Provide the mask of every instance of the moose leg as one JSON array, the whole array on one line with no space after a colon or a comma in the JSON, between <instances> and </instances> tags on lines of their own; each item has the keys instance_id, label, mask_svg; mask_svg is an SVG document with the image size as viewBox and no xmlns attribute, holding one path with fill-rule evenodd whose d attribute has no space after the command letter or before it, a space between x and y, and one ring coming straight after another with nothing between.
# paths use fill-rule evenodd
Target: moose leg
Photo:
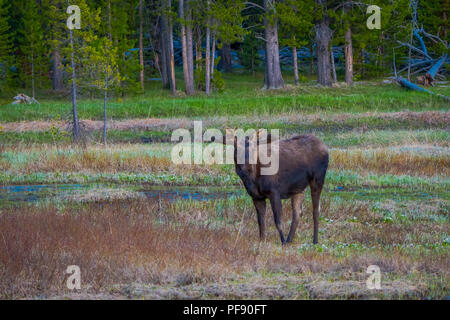
<instances>
[{"instance_id":1,"label":"moose leg","mask_svg":"<svg viewBox=\"0 0 450 320\"><path fill-rule=\"evenodd\" d=\"M302 211L302 204L304 197L304 193L300 193L295 195L291 198L292 206L292 220L290 229L288 237L286 241L288 243L292 242L293 238L295 237L295 233L298 226L299 220L300 215Z\"/></svg>"},{"instance_id":2,"label":"moose leg","mask_svg":"<svg viewBox=\"0 0 450 320\"><path fill-rule=\"evenodd\" d=\"M319 219L320 201L320 197L322 189L322 186L313 181L310 185L312 201L313 211L314 229L313 244L317 244L318 242L318 227Z\"/></svg>"},{"instance_id":3,"label":"moose leg","mask_svg":"<svg viewBox=\"0 0 450 320\"><path fill-rule=\"evenodd\" d=\"M274 221L277 229L279 233L282 244L285 244L285 240L283 234L282 228L281 226L282 206L280 195L277 193L272 193L270 197L270 201L274 217Z\"/></svg>"},{"instance_id":4,"label":"moose leg","mask_svg":"<svg viewBox=\"0 0 450 320\"><path fill-rule=\"evenodd\" d=\"M265 238L265 222L266 204L266 200L257 200L253 199L253 202L257 212L257 216L259 228L259 233L260 239L262 242Z\"/></svg>"}]
</instances>

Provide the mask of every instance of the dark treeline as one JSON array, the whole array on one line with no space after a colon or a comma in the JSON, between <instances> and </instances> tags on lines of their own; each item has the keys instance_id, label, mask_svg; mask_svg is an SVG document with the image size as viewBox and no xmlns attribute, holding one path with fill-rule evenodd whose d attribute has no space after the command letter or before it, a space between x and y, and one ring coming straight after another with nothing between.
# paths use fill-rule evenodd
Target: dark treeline
<instances>
[{"instance_id":1,"label":"dark treeline","mask_svg":"<svg viewBox=\"0 0 450 320\"><path fill-rule=\"evenodd\" d=\"M397 41L410 42L413 16L410 0L344 1L318 0L256 0L252 1L234 0L73 0L0 0L0 91L15 92L20 89L27 90L34 98L37 89L51 89L68 93L75 76L78 90L83 96L92 97L107 89L117 95L144 92L146 79L153 78L161 79L162 86L175 94L181 87L189 96L200 90L209 93L223 88L222 72L232 72L233 60L238 59L239 66L250 72L264 70L264 82L260 85L267 90L285 86L281 69L292 70L296 84L300 83L306 73L316 75L319 85L330 86L341 75L350 86L356 80L392 73L393 49L398 46ZM447 22L448 0L419 1L417 14L419 26L447 41ZM69 15L66 11L69 4L81 7L81 29L73 31L72 44L66 22ZM367 6L374 4L381 7L381 29L368 30L366 23L368 17ZM175 76L176 66L183 67L184 85L180 87ZM429 48L442 51L438 44L430 43ZM399 49L398 56L407 56L405 49ZM76 69L76 76L72 69L72 64Z\"/></svg>"}]
</instances>

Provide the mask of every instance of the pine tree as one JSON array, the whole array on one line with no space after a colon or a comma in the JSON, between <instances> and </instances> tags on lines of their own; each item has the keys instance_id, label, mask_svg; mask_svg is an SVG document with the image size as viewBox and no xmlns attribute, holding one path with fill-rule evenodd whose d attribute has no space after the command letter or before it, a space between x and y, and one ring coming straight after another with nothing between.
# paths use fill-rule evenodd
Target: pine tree
<instances>
[{"instance_id":1,"label":"pine tree","mask_svg":"<svg viewBox=\"0 0 450 320\"><path fill-rule=\"evenodd\" d=\"M45 22L43 23L44 39L50 51L50 57L51 71L50 76L52 83L53 90L62 90L64 86L63 71L64 67L62 62L63 60L62 46L67 46L67 35L68 31L66 25L67 13L66 15L67 2L62 0L41 0L42 17Z\"/></svg>"},{"instance_id":2,"label":"pine tree","mask_svg":"<svg viewBox=\"0 0 450 320\"><path fill-rule=\"evenodd\" d=\"M277 11L279 15L281 28L280 29L280 42L281 46L289 46L292 50L295 84L299 84L299 78L297 58L297 49L309 43L308 35L313 26L312 16L304 13L312 12L314 5L313 0L286 0L277 4Z\"/></svg>"},{"instance_id":3,"label":"pine tree","mask_svg":"<svg viewBox=\"0 0 450 320\"><path fill-rule=\"evenodd\" d=\"M40 85L42 76L44 73L46 62L45 60L46 50L43 39L43 33L38 7L35 0L31 0L26 2L25 6L22 9L22 28L20 31L22 37L21 40L21 50L23 55L22 64L22 73L27 83L31 83L32 97L35 98L36 78L38 78Z\"/></svg>"},{"instance_id":4,"label":"pine tree","mask_svg":"<svg viewBox=\"0 0 450 320\"><path fill-rule=\"evenodd\" d=\"M3 91L8 89L10 85L10 81L11 77L10 69L13 65L12 48L12 32L9 23L9 10L10 6L8 5L7 0L0 0L0 90Z\"/></svg>"},{"instance_id":5,"label":"pine tree","mask_svg":"<svg viewBox=\"0 0 450 320\"><path fill-rule=\"evenodd\" d=\"M246 69L251 71L254 76L255 72L262 62L261 58L258 52L261 46L260 42L258 40L253 32L250 32L244 39L241 49L238 53L239 60L242 65Z\"/></svg>"}]
</instances>

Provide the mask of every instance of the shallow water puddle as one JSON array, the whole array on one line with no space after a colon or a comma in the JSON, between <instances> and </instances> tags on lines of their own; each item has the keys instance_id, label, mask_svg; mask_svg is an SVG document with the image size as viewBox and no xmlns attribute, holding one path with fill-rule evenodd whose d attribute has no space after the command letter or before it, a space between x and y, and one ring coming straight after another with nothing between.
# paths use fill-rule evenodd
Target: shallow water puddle
<instances>
[{"instance_id":1,"label":"shallow water puddle","mask_svg":"<svg viewBox=\"0 0 450 320\"><path fill-rule=\"evenodd\" d=\"M189 200L204 201L218 199L224 199L229 197L242 195L244 190L236 188L202 187L168 186L151 186L139 187L116 185L94 185L72 184L63 184L61 185L29 185L7 186L0 186L0 202L5 201L19 201L32 202L52 198L67 199L71 195L85 195L89 193L95 194L97 199L103 197L106 199L110 198L111 190L119 192L122 191L131 191L135 194L139 195L143 195L148 198L156 198L168 200Z\"/></svg>"},{"instance_id":2,"label":"shallow water puddle","mask_svg":"<svg viewBox=\"0 0 450 320\"><path fill-rule=\"evenodd\" d=\"M152 199L160 199L172 201L179 200L204 201L246 196L245 189L238 187L203 187L181 186L141 186L119 185L79 184L59 184L57 185L26 185L0 186L0 202L35 202L41 200L51 199L58 200L90 201L111 200L123 200L137 196ZM386 199L397 200L420 200L438 198L448 198L448 194L437 194L415 190L410 190L394 188L348 188L338 187L332 190L325 191L324 194L334 197L341 197L347 199L374 200Z\"/></svg>"}]
</instances>

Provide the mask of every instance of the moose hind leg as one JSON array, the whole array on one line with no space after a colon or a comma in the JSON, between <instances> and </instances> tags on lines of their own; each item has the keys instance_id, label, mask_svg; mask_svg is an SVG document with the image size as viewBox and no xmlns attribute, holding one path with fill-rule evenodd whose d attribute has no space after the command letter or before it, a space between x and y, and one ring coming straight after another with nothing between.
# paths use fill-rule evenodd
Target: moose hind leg
<instances>
[{"instance_id":1,"label":"moose hind leg","mask_svg":"<svg viewBox=\"0 0 450 320\"><path fill-rule=\"evenodd\" d=\"M299 223L299 219L302 211L302 203L304 199L304 193L300 193L295 195L291 198L292 208L292 220L290 229L287 240L285 241L288 243L292 242L293 238L295 237L295 233Z\"/></svg>"},{"instance_id":2,"label":"moose hind leg","mask_svg":"<svg viewBox=\"0 0 450 320\"><path fill-rule=\"evenodd\" d=\"M322 189L322 185L317 184L314 180L310 184L311 193L313 210L314 232L313 240L313 244L317 244L318 242L318 229L319 219L320 201L320 197Z\"/></svg>"},{"instance_id":3,"label":"moose hind leg","mask_svg":"<svg viewBox=\"0 0 450 320\"><path fill-rule=\"evenodd\" d=\"M273 193L270 197L270 201L274 217L274 221L277 229L279 233L282 244L285 244L285 237L284 239L281 223L282 209L282 205L280 195L277 193Z\"/></svg>"},{"instance_id":4,"label":"moose hind leg","mask_svg":"<svg viewBox=\"0 0 450 320\"><path fill-rule=\"evenodd\" d=\"M257 217L259 228L259 233L260 239L261 241L265 239L265 222L266 204L266 200L255 200L254 198L253 202L257 212Z\"/></svg>"}]
</instances>

